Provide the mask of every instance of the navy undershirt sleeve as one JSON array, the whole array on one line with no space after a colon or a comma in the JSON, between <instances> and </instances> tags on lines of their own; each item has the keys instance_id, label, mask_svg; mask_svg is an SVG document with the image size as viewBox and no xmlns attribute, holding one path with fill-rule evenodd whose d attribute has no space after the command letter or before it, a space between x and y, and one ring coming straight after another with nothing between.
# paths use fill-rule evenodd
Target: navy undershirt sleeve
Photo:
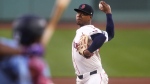
<instances>
[{"instance_id":1,"label":"navy undershirt sleeve","mask_svg":"<svg viewBox=\"0 0 150 84\"><path fill-rule=\"evenodd\" d=\"M96 50L100 48L102 46L106 39L105 35L101 33L96 33L98 34L91 35L91 37L93 41L89 48L86 50L88 50L92 53Z\"/></svg>"},{"instance_id":2,"label":"navy undershirt sleeve","mask_svg":"<svg viewBox=\"0 0 150 84\"><path fill-rule=\"evenodd\" d=\"M108 41L110 41L114 36L114 25L112 17L112 14L106 14L107 21L106 26L106 31L108 34Z\"/></svg>"},{"instance_id":3,"label":"navy undershirt sleeve","mask_svg":"<svg viewBox=\"0 0 150 84\"><path fill-rule=\"evenodd\" d=\"M93 41L92 43L88 49L92 54L95 50L96 50L100 48L104 43L106 39L105 35L101 33L96 34L92 35L91 36L91 37ZM106 26L106 31L108 34L108 41L110 41L114 36L114 25L112 17L112 14L106 14L107 21Z\"/></svg>"}]
</instances>

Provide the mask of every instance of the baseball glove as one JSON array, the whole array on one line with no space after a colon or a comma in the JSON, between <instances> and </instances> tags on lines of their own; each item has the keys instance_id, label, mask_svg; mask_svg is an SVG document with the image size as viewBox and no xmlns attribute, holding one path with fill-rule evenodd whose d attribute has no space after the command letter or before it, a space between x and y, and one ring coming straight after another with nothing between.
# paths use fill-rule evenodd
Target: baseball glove
<instances>
[{"instance_id":1,"label":"baseball glove","mask_svg":"<svg viewBox=\"0 0 150 84\"><path fill-rule=\"evenodd\" d=\"M79 44L77 50L78 51L80 55L84 56L84 55L83 51L87 49L88 47L88 36L84 34L82 34L81 39L80 37Z\"/></svg>"}]
</instances>

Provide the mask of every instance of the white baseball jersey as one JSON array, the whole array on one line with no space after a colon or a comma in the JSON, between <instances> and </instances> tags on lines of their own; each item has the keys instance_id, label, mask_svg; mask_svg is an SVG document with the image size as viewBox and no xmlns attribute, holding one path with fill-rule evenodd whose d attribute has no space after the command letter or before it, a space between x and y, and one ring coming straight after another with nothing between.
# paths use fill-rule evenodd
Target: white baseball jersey
<instances>
[{"instance_id":1,"label":"white baseball jersey","mask_svg":"<svg viewBox=\"0 0 150 84\"><path fill-rule=\"evenodd\" d=\"M106 42L108 41L108 35L106 31L103 31L97 28L92 25L86 25L82 27L81 27L78 29L77 29L75 37L72 43L72 56L73 64L75 69L75 73L78 75L82 75L82 74L96 70L102 71L103 70L100 57L99 52L99 50L97 50L95 51L93 56L91 58L87 59L81 55L79 53L76 48L79 42L81 35L84 34L88 35L90 40L92 40L91 35L93 35L99 33L103 33L106 37L105 43Z\"/></svg>"}]
</instances>

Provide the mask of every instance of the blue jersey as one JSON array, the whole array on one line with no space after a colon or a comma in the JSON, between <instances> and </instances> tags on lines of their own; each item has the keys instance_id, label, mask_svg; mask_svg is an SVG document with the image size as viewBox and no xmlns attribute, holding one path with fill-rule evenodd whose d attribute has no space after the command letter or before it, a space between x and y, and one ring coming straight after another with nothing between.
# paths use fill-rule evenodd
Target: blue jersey
<instances>
[{"instance_id":1,"label":"blue jersey","mask_svg":"<svg viewBox=\"0 0 150 84\"><path fill-rule=\"evenodd\" d=\"M0 60L0 84L32 84L31 79L31 78L28 68L28 59L30 59L25 56L19 55L15 55L17 56L4 56L2 60ZM4 38L0 38L0 43L4 44L5 45L9 46L13 48L17 48L18 46L18 45L17 41L10 39Z\"/></svg>"}]
</instances>

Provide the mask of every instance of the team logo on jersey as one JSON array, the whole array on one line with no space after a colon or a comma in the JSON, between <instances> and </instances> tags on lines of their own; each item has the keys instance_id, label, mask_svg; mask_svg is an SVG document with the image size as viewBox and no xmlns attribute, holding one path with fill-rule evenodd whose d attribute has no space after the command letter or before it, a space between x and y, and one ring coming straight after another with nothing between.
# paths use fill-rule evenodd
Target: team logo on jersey
<instances>
[{"instance_id":1,"label":"team logo on jersey","mask_svg":"<svg viewBox=\"0 0 150 84\"><path fill-rule=\"evenodd\" d=\"M73 42L74 49L75 47L77 49L79 45L78 43Z\"/></svg>"},{"instance_id":2,"label":"team logo on jersey","mask_svg":"<svg viewBox=\"0 0 150 84\"><path fill-rule=\"evenodd\" d=\"M84 9L85 8L85 4L84 3L81 7L81 9Z\"/></svg>"}]
</instances>

